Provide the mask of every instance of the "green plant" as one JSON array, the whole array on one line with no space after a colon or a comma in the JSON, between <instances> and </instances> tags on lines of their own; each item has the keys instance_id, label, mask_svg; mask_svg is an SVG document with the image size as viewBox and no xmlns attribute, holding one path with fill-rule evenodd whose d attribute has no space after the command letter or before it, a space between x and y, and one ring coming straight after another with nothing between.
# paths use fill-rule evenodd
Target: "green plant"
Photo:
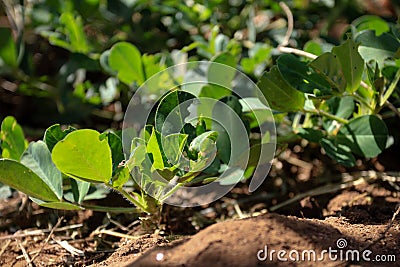
<instances>
[{"instance_id":1,"label":"green plant","mask_svg":"<svg viewBox=\"0 0 400 267\"><path fill-rule=\"evenodd\" d=\"M387 127L382 118L382 111L391 113L400 117L398 109L389 101L390 97L398 103L398 95L395 90L400 77L400 52L399 25L389 24L377 17L371 16L365 16L354 21L351 27L352 37L339 46L333 47L331 52L322 53L317 56L301 50L284 47L278 47L281 51L296 54L306 58L306 61L290 54L280 56L274 66L262 76L258 84L271 107L278 111L292 114L292 127L295 134L311 142L319 143L328 155L339 163L348 166L354 166L356 162L355 155L364 158L371 158L376 156L391 144ZM314 44L313 51L322 51L321 47Z\"/></svg>"},{"instance_id":2,"label":"green plant","mask_svg":"<svg viewBox=\"0 0 400 267\"><path fill-rule=\"evenodd\" d=\"M91 209L108 211L148 213L155 218L160 215L162 204L172 195L183 186L200 185L216 181L223 186L230 186L251 176L257 165L268 162L272 159L273 149L270 145L268 155L262 145L271 142L274 132L269 132L260 140L260 136L251 138L250 143L247 147L244 139L239 146L238 141L240 130L248 143L249 132L272 118L272 114L265 112L265 107L255 98L239 98L231 91L213 83L201 86L197 96L179 88L167 91L154 106L150 112L145 126L137 136L132 139L127 154L123 148L122 133L109 131L102 133L89 129L76 129L72 127L63 130L57 123L46 130L43 140L27 144L21 128L12 117L8 117L3 121L1 135L2 159L0 159L0 182L25 193L34 201L44 207L59 209ZM137 208L115 208L94 206L85 204L84 200L95 197L87 193L98 184L118 192ZM210 64L208 79L229 85L234 78L232 74L222 77L213 75L215 68ZM190 118L189 109L192 104L202 116ZM229 55L225 55L218 60L224 59L230 61ZM207 99L203 106L197 104L203 99ZM174 129L172 122L178 122L178 128ZM264 114L256 114L257 110L264 110ZM232 147L232 138L236 140L236 145Z\"/></svg>"},{"instance_id":3,"label":"green plant","mask_svg":"<svg viewBox=\"0 0 400 267\"><path fill-rule=\"evenodd\" d=\"M47 128L42 141L27 143L20 127L12 117L5 117L1 127L0 182L25 193L42 206L63 209L89 209L124 212L144 212L159 215L163 203L181 187L201 185L216 181L222 185L229 185L251 178L258 164L267 164L272 158L273 147L264 145L275 141L273 132L261 136L261 126L272 121L273 115L278 124L278 142L285 144L299 137L320 144L329 156L345 166L354 166L357 157L366 158L375 157L394 142L385 119L399 115L400 43L399 24L390 23L376 16L358 17L347 31L347 40L337 47L329 43L326 33L333 20L326 21L319 37L311 40L309 31L294 29L293 43L304 44L303 50L287 47L292 31L287 31L277 1L235 2L234 7L220 0L204 2L187 1L187 5L174 1L51 1L45 0L12 5L7 0L6 12L12 14L9 8L20 8L22 19L8 15L12 29L0 27L0 78L15 85L17 94L48 98L55 102L60 113L67 114L67 121L82 122L78 119L91 113L120 122L123 117L107 113L104 107L118 101L125 110L129 101L151 77L161 71L162 75L140 99L145 105L157 100L144 125L134 129L129 144L123 142L123 132L68 128L64 129L57 124ZM232 86L233 72L213 69L206 74L208 84L189 90L180 85L185 78L167 69L171 66L203 59L239 69L257 81L262 94L242 96L228 88ZM316 25L329 12L338 13L351 5L344 0L337 6L330 7L327 1L313 1L302 7L293 1L298 26ZM213 122L218 113L226 114L216 103L222 103L233 111L221 120L242 124L249 147L243 147L241 142L232 143L227 129ZM113 189L134 204L135 208L100 207L87 204L87 200L104 197ZM212 99L196 110L201 116L186 122L187 110L179 107L203 98ZM51 72L41 72L42 61L31 63L49 50L56 59L50 65ZM172 113L180 128L170 132L162 127ZM32 121L43 117L47 122L59 120L45 116L31 116ZM291 132L279 132L288 120L291 127ZM3 185L0 191L9 196L10 189ZM229 174L222 179L217 177L225 172ZM240 148L234 153L231 144ZM264 97L273 111L268 109Z\"/></svg>"}]
</instances>

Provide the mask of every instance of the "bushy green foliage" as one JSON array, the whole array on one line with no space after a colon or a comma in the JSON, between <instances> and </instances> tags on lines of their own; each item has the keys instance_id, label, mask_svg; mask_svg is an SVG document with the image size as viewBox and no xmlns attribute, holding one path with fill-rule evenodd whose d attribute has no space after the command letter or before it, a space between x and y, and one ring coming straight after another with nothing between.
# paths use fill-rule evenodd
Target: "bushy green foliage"
<instances>
[{"instance_id":1,"label":"bushy green foliage","mask_svg":"<svg viewBox=\"0 0 400 267\"><path fill-rule=\"evenodd\" d=\"M285 37L286 27L279 15L283 13L276 1L205 1L122 1L47 1L33 1L30 6L5 5L6 10L20 8L23 24L15 23L13 31L8 28L0 28L0 74L7 79L18 84L18 94L49 98L56 102L60 114L67 114L72 110L80 110L80 117L101 109L111 103L120 102L126 107L131 95L153 75L173 65L204 59L234 67L247 74L257 83L273 112L278 130L278 144L302 138L320 144L328 156L344 166L354 166L357 158L373 158L398 140L390 136L384 118L399 116L400 42L400 25L375 16L360 16L353 21L340 43L329 43L323 30L318 38L310 40L310 35L304 34L306 28L296 29L292 44L304 47L293 54L285 54L279 45ZM164 135L158 125L171 111L185 100L198 97L176 89L165 94L145 126L131 144L130 155L124 154L121 132L69 128L53 125L46 130L42 141L28 143L14 118L6 116L1 126L0 182L28 194L36 202L45 207L64 209L104 208L86 205L85 200L104 197L107 192L99 184L118 191L135 205L137 209L115 209L119 211L132 211L157 212L161 204L180 186L213 181L223 167L230 143L223 144L223 133L204 119L186 126L182 132ZM246 125L249 136L258 132L260 115L247 110L243 100L221 88L204 88L199 95L228 103ZM315 16L305 16L305 12L318 13L312 10L329 10L329 1L319 1L302 9L293 0L296 27L316 24ZM233 183L250 177L260 154L259 144L264 141L259 138L251 143L249 162L244 171L221 183ZM51 73L42 73L39 65L32 64L34 58L54 51L63 54L50 63L54 69ZM152 186L158 190L157 197L151 199L141 188ZM153 176L160 173L175 185L163 184ZM137 172L146 178L140 186L132 176ZM286 124L290 124L290 132L280 133L279 128ZM173 157L182 153L188 157L186 162ZM8 11L10 21L19 22L21 18L12 17ZM190 171L182 172L183 164L188 164ZM333 6L331 10L344 9ZM260 159L267 162L272 158Z\"/></svg>"}]
</instances>

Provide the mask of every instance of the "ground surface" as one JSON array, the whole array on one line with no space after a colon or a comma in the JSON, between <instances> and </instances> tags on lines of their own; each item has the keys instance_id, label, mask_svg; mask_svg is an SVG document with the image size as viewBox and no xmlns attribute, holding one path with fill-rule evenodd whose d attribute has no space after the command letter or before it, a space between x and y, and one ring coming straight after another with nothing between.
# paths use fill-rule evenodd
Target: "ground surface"
<instances>
[{"instance_id":1,"label":"ground surface","mask_svg":"<svg viewBox=\"0 0 400 267\"><path fill-rule=\"evenodd\" d=\"M362 183L334 194L326 194L312 198L305 198L299 202L300 207L296 205L276 212L285 213L291 209L298 208L302 218L269 212L251 218L227 220L207 227L194 235L174 236L163 234L145 234L131 231L128 236L115 237L116 229L109 234L98 220L94 214L84 213L77 217L63 212L64 221L68 219L66 226L55 228L54 232L31 229L17 232L11 235L5 231L0 235L0 266L27 266L28 259L34 259L34 266L203 266L261 266L265 265L286 266L335 266L339 264L361 266L398 266L400 259L400 220L396 217L389 230L385 231L400 200L398 194L378 184ZM325 254L324 261L291 261L286 253L286 257L290 262L279 261L276 253L270 258L259 260L256 255L260 250L264 250L267 245L268 256L272 250L298 251L300 259L303 250L314 250L317 258L321 255L322 250L336 249L338 260L333 261ZM369 249L373 253L367 256L373 261L378 254L385 258L392 254L398 262L340 261L340 250L345 253L347 249L356 250L362 255L362 250ZM9 200L6 207L2 202L2 213L19 206ZM19 212L21 223L30 221L25 218L24 212ZM95 231L90 230L90 222L95 224L99 225ZM2 220L2 225L7 224L6 215ZM46 229L44 223L35 229ZM309 219L306 215L310 217L323 216L319 219ZM338 240L341 240L342 249L338 249ZM41 216L40 211L36 210L36 214L30 216ZM260 252L260 257L264 256L265 252ZM319 206L324 200L327 204ZM85 235L85 231L93 231ZM37 218L36 223L42 221ZM309 254L305 254L305 260ZM345 247L343 242L347 242Z\"/></svg>"}]
</instances>

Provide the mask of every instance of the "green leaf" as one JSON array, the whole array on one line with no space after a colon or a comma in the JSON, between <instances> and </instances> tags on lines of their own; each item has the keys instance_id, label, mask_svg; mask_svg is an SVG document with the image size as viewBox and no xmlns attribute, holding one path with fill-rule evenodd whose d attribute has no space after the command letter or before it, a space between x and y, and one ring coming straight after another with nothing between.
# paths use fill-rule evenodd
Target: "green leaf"
<instances>
[{"instance_id":1,"label":"green leaf","mask_svg":"<svg viewBox=\"0 0 400 267\"><path fill-rule=\"evenodd\" d=\"M250 129L252 129L256 127L259 127L266 122L271 121L273 116L272 111L271 109L261 102L259 98L253 97L245 97L247 98L239 99L239 101L243 108L243 114L244 112L246 118L250 121Z\"/></svg>"},{"instance_id":2,"label":"green leaf","mask_svg":"<svg viewBox=\"0 0 400 267\"><path fill-rule=\"evenodd\" d=\"M290 85L283 77L277 66L273 66L269 72L264 73L257 85L267 100L270 107L273 109L284 112L297 111L302 110L305 102L305 97L303 93L297 90Z\"/></svg>"},{"instance_id":3,"label":"green leaf","mask_svg":"<svg viewBox=\"0 0 400 267\"><path fill-rule=\"evenodd\" d=\"M134 167L139 167L146 158L146 148L145 144L140 144L142 145L135 146L135 147L132 151L129 159L127 160L126 165L130 170L131 172Z\"/></svg>"},{"instance_id":4,"label":"green leaf","mask_svg":"<svg viewBox=\"0 0 400 267\"><path fill-rule=\"evenodd\" d=\"M114 70L110 67L109 62L110 50L105 50L100 56L99 61L101 66L108 74L113 75L117 75L118 73L118 72Z\"/></svg>"},{"instance_id":5,"label":"green leaf","mask_svg":"<svg viewBox=\"0 0 400 267\"><path fill-rule=\"evenodd\" d=\"M130 172L129 168L125 166L117 172L117 174L113 176L112 181L112 186L115 188L122 188L125 183L129 180L130 176Z\"/></svg>"},{"instance_id":6,"label":"green leaf","mask_svg":"<svg viewBox=\"0 0 400 267\"><path fill-rule=\"evenodd\" d=\"M213 121L212 122L212 130L218 132L218 138L216 143L218 151L218 156L222 162L227 163L231 161L235 161L239 151L240 153L244 150L246 145L245 142L237 143L233 143L243 138L240 128L243 124L242 120L239 119L242 113L242 106L236 96L229 96L224 98L217 102L213 109L212 114ZM233 149L232 145L235 145L235 149ZM236 151L234 156L232 151ZM247 139L247 133L246 136Z\"/></svg>"},{"instance_id":7,"label":"green leaf","mask_svg":"<svg viewBox=\"0 0 400 267\"><path fill-rule=\"evenodd\" d=\"M216 155L217 151L216 143L218 135L218 132L214 131L208 131L193 139L189 146L189 151L193 156L194 154L197 161L195 164L194 162L190 163L191 167L191 171L197 171L195 169L202 165L202 168L210 164L214 159ZM194 169L193 168L194 166L198 166Z\"/></svg>"},{"instance_id":8,"label":"green leaf","mask_svg":"<svg viewBox=\"0 0 400 267\"><path fill-rule=\"evenodd\" d=\"M324 95L331 94L331 91L329 83L319 75L312 70L306 63L301 61L296 57L290 54L286 54L279 57L277 61L277 65L281 73L284 73L284 77L287 82L294 88L302 92L310 94L315 94L313 93L318 92L317 96L321 94Z\"/></svg>"},{"instance_id":9,"label":"green leaf","mask_svg":"<svg viewBox=\"0 0 400 267\"><path fill-rule=\"evenodd\" d=\"M172 134L167 136L163 139L163 143L162 145L163 151L168 160L170 164L174 165L178 164L182 156L182 152L186 143L188 138L188 134L184 134L176 133L177 134Z\"/></svg>"},{"instance_id":10,"label":"green leaf","mask_svg":"<svg viewBox=\"0 0 400 267\"><path fill-rule=\"evenodd\" d=\"M119 136L112 132L108 132L107 134L106 132L107 138L107 140L111 150L113 171L112 176L114 176L117 172L119 164L125 160L125 157L123 151L123 147L121 138Z\"/></svg>"},{"instance_id":11,"label":"green leaf","mask_svg":"<svg viewBox=\"0 0 400 267\"><path fill-rule=\"evenodd\" d=\"M310 63L310 67L311 67L325 79L331 86L337 92L341 93L345 91L346 87L346 80L339 60L337 56L333 53L327 52L318 57Z\"/></svg>"},{"instance_id":12,"label":"green leaf","mask_svg":"<svg viewBox=\"0 0 400 267\"><path fill-rule=\"evenodd\" d=\"M229 53L225 52L218 55L214 57L211 61L213 63L220 63L218 64L210 64L207 74L207 79L210 84L215 84L220 86L229 88L231 87L231 83L236 73L236 60L234 56Z\"/></svg>"},{"instance_id":13,"label":"green leaf","mask_svg":"<svg viewBox=\"0 0 400 267\"><path fill-rule=\"evenodd\" d=\"M17 122L14 117L8 115L3 121L1 125L0 140L1 140L2 156L4 158L8 158L13 159L19 161L21 156L27 147L28 143L25 139L23 131L21 127Z\"/></svg>"},{"instance_id":14,"label":"green leaf","mask_svg":"<svg viewBox=\"0 0 400 267\"><path fill-rule=\"evenodd\" d=\"M220 176L218 180L221 185L230 185L235 184L239 182L244 179L244 175L245 171L243 169L235 167L229 167L226 171L222 176Z\"/></svg>"},{"instance_id":15,"label":"green leaf","mask_svg":"<svg viewBox=\"0 0 400 267\"><path fill-rule=\"evenodd\" d=\"M86 35L83 26L82 18L79 16L74 16L72 13L68 12L64 12L60 17L60 23L64 25L69 41L73 49L73 52L77 52L85 54L89 52L89 46L86 39Z\"/></svg>"},{"instance_id":16,"label":"green leaf","mask_svg":"<svg viewBox=\"0 0 400 267\"><path fill-rule=\"evenodd\" d=\"M76 52L86 54L91 50L87 42L86 35L83 26L82 18L80 16L76 16L70 12L65 12L61 14L59 21L64 27L62 30L65 35L66 35L67 39L66 41L58 38L57 35L50 35L49 39L50 43L55 45L60 46L69 50L72 52Z\"/></svg>"},{"instance_id":17,"label":"green leaf","mask_svg":"<svg viewBox=\"0 0 400 267\"><path fill-rule=\"evenodd\" d=\"M204 144L207 139L209 139L214 142L216 142L218 137L218 132L214 131L207 131L196 137L191 143L189 147L189 150L193 151L191 152L195 152L199 153L202 152L206 152L208 151L204 150L205 148L208 149L208 146L205 146Z\"/></svg>"},{"instance_id":18,"label":"green leaf","mask_svg":"<svg viewBox=\"0 0 400 267\"><path fill-rule=\"evenodd\" d=\"M110 193L110 189L102 184L91 184L91 185L88 192L84 198L84 200L85 200L103 199L106 198L108 193Z\"/></svg>"},{"instance_id":19,"label":"green leaf","mask_svg":"<svg viewBox=\"0 0 400 267\"><path fill-rule=\"evenodd\" d=\"M80 204L82 203L88 192L90 187L90 183L88 182L83 181L70 178L71 189L74 199L74 201Z\"/></svg>"},{"instance_id":20,"label":"green leaf","mask_svg":"<svg viewBox=\"0 0 400 267\"><path fill-rule=\"evenodd\" d=\"M220 99L226 96L228 96L232 94L232 91L225 87L218 85L215 84L211 85L207 85L203 86L200 92L199 97L210 98L219 100Z\"/></svg>"},{"instance_id":21,"label":"green leaf","mask_svg":"<svg viewBox=\"0 0 400 267\"><path fill-rule=\"evenodd\" d=\"M336 55L341 65L342 70L346 81L346 92L352 93L357 90L360 85L361 80L364 69L364 61L358 51L358 45L353 40L349 39L346 42L339 46L337 46L332 49L332 53Z\"/></svg>"},{"instance_id":22,"label":"green leaf","mask_svg":"<svg viewBox=\"0 0 400 267\"><path fill-rule=\"evenodd\" d=\"M354 99L353 97L349 96L345 96L343 97L333 97L327 100L326 103L328 105L330 113L335 115L338 117L342 118L347 119L353 114L355 106Z\"/></svg>"},{"instance_id":23,"label":"green leaf","mask_svg":"<svg viewBox=\"0 0 400 267\"><path fill-rule=\"evenodd\" d=\"M265 66L268 62L272 50L270 46L266 44L262 43L257 43L252 47L250 48L248 52L249 54L249 58L243 58L240 63L242 67L244 72L252 74L254 73L254 75L259 76L261 71L265 68Z\"/></svg>"},{"instance_id":24,"label":"green leaf","mask_svg":"<svg viewBox=\"0 0 400 267\"><path fill-rule=\"evenodd\" d=\"M51 126L45 131L45 132L43 140L46 144L49 150L52 151L52 150L57 143L63 139L70 133L76 130L75 128L70 126L66 129L62 131L60 124L56 124Z\"/></svg>"},{"instance_id":25,"label":"green leaf","mask_svg":"<svg viewBox=\"0 0 400 267\"><path fill-rule=\"evenodd\" d=\"M58 199L61 199L63 194L62 184L63 180L61 173L56 167L52 161L51 157L51 153L46 145L43 141L39 141L30 143L27 149L21 157L21 163L23 164L31 170L43 180L53 192L57 195Z\"/></svg>"},{"instance_id":26,"label":"green leaf","mask_svg":"<svg viewBox=\"0 0 400 267\"><path fill-rule=\"evenodd\" d=\"M323 52L321 45L321 44L313 40L309 40L311 41L306 42L303 49L304 51L315 55L320 56Z\"/></svg>"},{"instance_id":27,"label":"green leaf","mask_svg":"<svg viewBox=\"0 0 400 267\"><path fill-rule=\"evenodd\" d=\"M5 64L9 66L9 67L16 68L18 64L17 61L17 52L15 44L13 39L12 36L11 29L7 28L0 27L0 60L2 60Z\"/></svg>"},{"instance_id":28,"label":"green leaf","mask_svg":"<svg viewBox=\"0 0 400 267\"><path fill-rule=\"evenodd\" d=\"M355 110L355 105L354 98L351 96L344 96L340 97L333 97L325 101L325 102L321 107L322 109L326 105L325 109L329 110L329 113L334 115L337 117L347 119L352 115ZM323 122L323 127L330 133L336 132L337 131L339 126L341 126L335 120L325 119Z\"/></svg>"},{"instance_id":29,"label":"green leaf","mask_svg":"<svg viewBox=\"0 0 400 267\"><path fill-rule=\"evenodd\" d=\"M198 136L204 133L205 131L206 133L207 128L205 120L201 117L198 120L198 121L195 128L195 136Z\"/></svg>"},{"instance_id":30,"label":"green leaf","mask_svg":"<svg viewBox=\"0 0 400 267\"><path fill-rule=\"evenodd\" d=\"M72 132L54 146L52 153L52 159L59 170L72 178L78 179L89 182L101 182L108 183L112 174L112 158L110 148L106 140L100 140L100 134L96 131L88 129L83 129Z\"/></svg>"},{"instance_id":31,"label":"green leaf","mask_svg":"<svg viewBox=\"0 0 400 267\"><path fill-rule=\"evenodd\" d=\"M67 202L44 202L39 204L40 206L53 209L66 210L82 210L85 209L75 204Z\"/></svg>"},{"instance_id":32,"label":"green leaf","mask_svg":"<svg viewBox=\"0 0 400 267\"><path fill-rule=\"evenodd\" d=\"M216 140L218 136L218 133L214 131L209 131L201 134L192 140L189 146L189 150L188 151L190 160L188 162L185 157L183 160L181 157L179 164L180 169L188 171L183 177L188 179L184 180L187 182L194 178L198 174L194 174L197 172L202 171L206 172L206 168L214 161L217 152L216 145Z\"/></svg>"},{"instance_id":33,"label":"green leaf","mask_svg":"<svg viewBox=\"0 0 400 267\"><path fill-rule=\"evenodd\" d=\"M367 30L362 32L356 36L355 41L361 44L359 48L359 52L364 60L367 62L369 62L373 60L377 62L380 69L384 68L384 61L389 58L396 58L396 53L400 47L400 41L392 35L388 33L384 33L380 36L376 36L374 31L370 30Z\"/></svg>"},{"instance_id":34,"label":"green leaf","mask_svg":"<svg viewBox=\"0 0 400 267\"><path fill-rule=\"evenodd\" d=\"M321 140L324 136L323 132L320 130L315 129L311 128L300 128L298 131L298 135L303 138L311 142L319 143Z\"/></svg>"},{"instance_id":35,"label":"green leaf","mask_svg":"<svg viewBox=\"0 0 400 267\"><path fill-rule=\"evenodd\" d=\"M146 148L147 153L152 155L152 169L160 169L160 170L164 168L164 158L162 150L161 137L161 136L153 127L153 130L149 140L148 141Z\"/></svg>"},{"instance_id":36,"label":"green leaf","mask_svg":"<svg viewBox=\"0 0 400 267\"><path fill-rule=\"evenodd\" d=\"M142 62L144 67L145 73L145 77L148 79L152 76L165 69L166 68L165 65L161 64L160 61L161 60L158 55L149 55L146 54L142 55Z\"/></svg>"},{"instance_id":37,"label":"green leaf","mask_svg":"<svg viewBox=\"0 0 400 267\"><path fill-rule=\"evenodd\" d=\"M341 141L336 138L327 139L329 138L323 138L320 142L320 143L322 147L325 151L327 155L338 162L338 163L348 167L351 167L355 165L356 161L352 153L351 148L344 144L340 142Z\"/></svg>"},{"instance_id":38,"label":"green leaf","mask_svg":"<svg viewBox=\"0 0 400 267\"><path fill-rule=\"evenodd\" d=\"M390 28L387 22L383 19L377 16L371 15L365 15L358 18L352 22L352 25L356 27L358 31L368 30L372 30L375 31L377 36L379 36L384 33L390 31Z\"/></svg>"},{"instance_id":39,"label":"green leaf","mask_svg":"<svg viewBox=\"0 0 400 267\"><path fill-rule=\"evenodd\" d=\"M337 137L343 143L347 143L353 152L361 156L369 158L374 157L380 154L386 147L388 136L388 130L385 123L381 119L375 115L366 115L364 116L358 117L352 120L346 125L341 128Z\"/></svg>"},{"instance_id":40,"label":"green leaf","mask_svg":"<svg viewBox=\"0 0 400 267\"><path fill-rule=\"evenodd\" d=\"M159 132L163 134L164 136L175 133L179 133L185 124L185 118L189 116L189 112L188 109L192 101L190 101L196 97L194 95L185 91L174 90L166 94L161 100L157 108L155 116L155 129Z\"/></svg>"},{"instance_id":41,"label":"green leaf","mask_svg":"<svg viewBox=\"0 0 400 267\"><path fill-rule=\"evenodd\" d=\"M31 170L22 164L14 160L10 159L0 159L0 182L7 185L28 195L45 201L58 202L59 200L55 193L42 179Z\"/></svg>"},{"instance_id":42,"label":"green leaf","mask_svg":"<svg viewBox=\"0 0 400 267\"><path fill-rule=\"evenodd\" d=\"M120 42L112 46L108 59L108 61L110 68L118 72L117 78L126 84L131 85L135 82L140 86L145 80L140 52L135 46L129 43L125 42Z\"/></svg>"}]
</instances>

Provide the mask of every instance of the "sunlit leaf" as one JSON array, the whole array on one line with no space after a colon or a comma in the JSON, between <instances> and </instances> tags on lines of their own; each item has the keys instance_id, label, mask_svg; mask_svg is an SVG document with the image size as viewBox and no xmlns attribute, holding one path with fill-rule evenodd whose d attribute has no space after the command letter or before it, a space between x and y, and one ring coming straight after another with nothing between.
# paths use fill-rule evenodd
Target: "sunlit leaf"
<instances>
[{"instance_id":1,"label":"sunlit leaf","mask_svg":"<svg viewBox=\"0 0 400 267\"><path fill-rule=\"evenodd\" d=\"M163 169L165 165L164 164L164 157L162 147L161 139L161 135L154 129L147 144L146 149L146 153L151 154L153 165L151 166L155 169Z\"/></svg>"},{"instance_id":2,"label":"sunlit leaf","mask_svg":"<svg viewBox=\"0 0 400 267\"><path fill-rule=\"evenodd\" d=\"M8 158L13 159L19 161L22 154L28 146L27 140L26 142L23 131L21 127L17 122L14 117L8 116L3 121L1 125L0 140L1 140L2 156L4 158Z\"/></svg>"},{"instance_id":3,"label":"sunlit leaf","mask_svg":"<svg viewBox=\"0 0 400 267\"><path fill-rule=\"evenodd\" d=\"M108 183L111 178L112 172L112 158L110 148L106 140L100 140L100 134L96 131L88 129L83 129L72 132L54 146L52 153L52 158L57 168L70 177L90 182L101 182Z\"/></svg>"},{"instance_id":4,"label":"sunlit leaf","mask_svg":"<svg viewBox=\"0 0 400 267\"><path fill-rule=\"evenodd\" d=\"M0 27L0 60L2 60L7 66L12 67L12 68L17 67L17 52L15 44L13 39L12 36L11 29L7 28Z\"/></svg>"},{"instance_id":5,"label":"sunlit leaf","mask_svg":"<svg viewBox=\"0 0 400 267\"><path fill-rule=\"evenodd\" d=\"M138 49L133 45L129 43L125 42L119 42L112 47L109 54L108 59L108 63L111 68L118 73L117 76L121 81L131 86L135 81L140 86L145 80L142 64L141 55Z\"/></svg>"},{"instance_id":6,"label":"sunlit leaf","mask_svg":"<svg viewBox=\"0 0 400 267\"><path fill-rule=\"evenodd\" d=\"M358 31L368 30L372 30L375 31L377 36L379 36L384 33L390 31L390 29L389 25L385 20L380 17L372 15L365 15L358 18L352 22L352 25L357 28Z\"/></svg>"},{"instance_id":7,"label":"sunlit leaf","mask_svg":"<svg viewBox=\"0 0 400 267\"><path fill-rule=\"evenodd\" d=\"M113 176L112 181L112 186L115 188L120 188L129 180L130 176L130 172L129 168L125 166L126 167L123 167Z\"/></svg>"}]
</instances>

